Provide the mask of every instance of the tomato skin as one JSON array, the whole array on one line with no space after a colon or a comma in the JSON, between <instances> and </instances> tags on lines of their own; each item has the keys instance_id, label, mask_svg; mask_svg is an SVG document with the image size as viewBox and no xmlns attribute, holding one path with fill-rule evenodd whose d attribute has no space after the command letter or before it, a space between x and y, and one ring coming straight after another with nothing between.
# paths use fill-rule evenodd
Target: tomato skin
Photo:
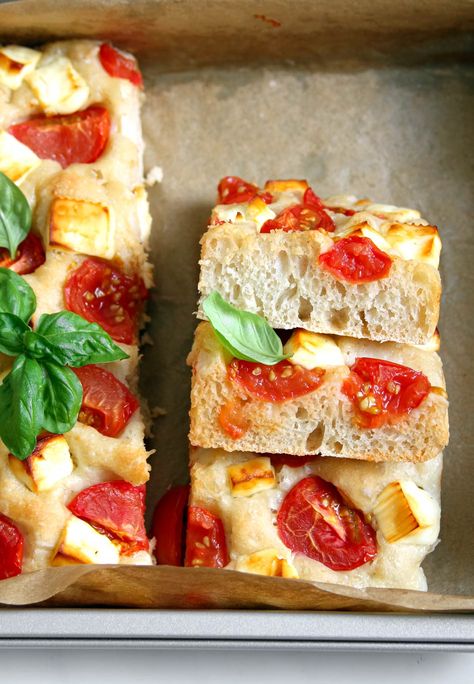
<instances>
[{"instance_id":1,"label":"tomato skin","mask_svg":"<svg viewBox=\"0 0 474 684\"><path fill-rule=\"evenodd\" d=\"M164 494L155 507L152 526L152 536L157 540L154 554L158 564L177 566L183 566L184 560L184 538L186 509L188 504L190 485L172 487Z\"/></svg>"},{"instance_id":2,"label":"tomato skin","mask_svg":"<svg viewBox=\"0 0 474 684\"><path fill-rule=\"evenodd\" d=\"M280 467L285 466L293 468L301 467L321 457L317 455L313 455L299 456L284 454L267 454L270 458L272 465L276 467Z\"/></svg>"},{"instance_id":3,"label":"tomato skin","mask_svg":"<svg viewBox=\"0 0 474 684\"><path fill-rule=\"evenodd\" d=\"M296 484L285 496L277 516L278 534L283 543L295 553L301 553L335 571L347 571L352 570L374 559L377 554L376 534L374 530L365 520L362 512L347 505L337 488L332 484L317 476L309 476Z\"/></svg>"},{"instance_id":4,"label":"tomato skin","mask_svg":"<svg viewBox=\"0 0 474 684\"><path fill-rule=\"evenodd\" d=\"M80 368L73 368L74 373L78 376L83 388L83 399L78 421L93 427L102 434L109 437L117 437L125 427L133 414L140 407L137 399L124 384L119 381L113 374L96 365L88 365Z\"/></svg>"},{"instance_id":5,"label":"tomato skin","mask_svg":"<svg viewBox=\"0 0 474 684\"><path fill-rule=\"evenodd\" d=\"M309 186L304 193L302 203L288 207L282 211L274 219L270 219L265 222L261 228L260 233L270 233L275 230L282 230L286 232L313 230L319 229L332 233L335 229L335 224L331 217L328 215L322 202Z\"/></svg>"},{"instance_id":6,"label":"tomato skin","mask_svg":"<svg viewBox=\"0 0 474 684\"><path fill-rule=\"evenodd\" d=\"M373 282L388 276L392 263L391 257L379 249L369 238L353 235L336 241L331 249L319 256L319 266L329 272L339 280L355 283Z\"/></svg>"},{"instance_id":7,"label":"tomato skin","mask_svg":"<svg viewBox=\"0 0 474 684\"><path fill-rule=\"evenodd\" d=\"M365 428L378 428L385 424L396 422L421 404L428 394L431 388L428 378L422 373L406 366L383 360L364 357L359 357L353 365L349 377L343 382L342 391L352 402L356 415L357 424ZM367 403L367 410L362 409Z\"/></svg>"},{"instance_id":8,"label":"tomato skin","mask_svg":"<svg viewBox=\"0 0 474 684\"><path fill-rule=\"evenodd\" d=\"M136 64L134 59L123 54L107 43L102 43L99 49L99 59L104 70L111 76L128 80L134 85L139 87L143 87L143 80L142 75Z\"/></svg>"},{"instance_id":9,"label":"tomato skin","mask_svg":"<svg viewBox=\"0 0 474 684\"><path fill-rule=\"evenodd\" d=\"M40 266L44 263L46 259L44 249L40 238L34 234L30 232L24 240L19 245L15 259L11 259L8 249L0 248L0 267L9 269L16 272L20 275L24 275L32 273Z\"/></svg>"},{"instance_id":10,"label":"tomato skin","mask_svg":"<svg viewBox=\"0 0 474 684\"><path fill-rule=\"evenodd\" d=\"M115 341L127 344L133 344L136 340L138 323L143 301L147 298L148 294L143 281L137 276L128 276L119 269L108 262L94 258L89 258L84 261L79 268L73 271L68 277L64 286L64 292L66 308L80 315L88 321L98 323Z\"/></svg>"},{"instance_id":11,"label":"tomato skin","mask_svg":"<svg viewBox=\"0 0 474 684\"><path fill-rule=\"evenodd\" d=\"M83 490L74 497L67 507L74 515L89 523L97 529L111 538L120 542L122 547L122 553L129 555L141 550L148 550L149 544L144 523L145 501L145 485L135 486L123 480L118 480L99 483Z\"/></svg>"},{"instance_id":12,"label":"tomato skin","mask_svg":"<svg viewBox=\"0 0 474 684\"><path fill-rule=\"evenodd\" d=\"M24 543L24 537L10 518L0 513L0 580L6 579L21 574L22 570Z\"/></svg>"},{"instance_id":13,"label":"tomato skin","mask_svg":"<svg viewBox=\"0 0 474 684\"><path fill-rule=\"evenodd\" d=\"M253 398L258 400L278 403L297 398L314 391L320 386L325 373L323 369L316 368L312 370L307 370L299 366L292 365L284 360L272 366L241 360L234 358L228 366L228 376L231 381L240 385Z\"/></svg>"},{"instance_id":14,"label":"tomato skin","mask_svg":"<svg viewBox=\"0 0 474 684\"><path fill-rule=\"evenodd\" d=\"M217 517L205 509L197 506L189 506L187 526L185 563L185 567L206 567L221 568L226 566L230 561L228 553L224 527L221 519Z\"/></svg>"},{"instance_id":15,"label":"tomato skin","mask_svg":"<svg viewBox=\"0 0 474 684\"><path fill-rule=\"evenodd\" d=\"M246 181L236 176L228 176L221 179L218 185L218 204L232 204L248 202L258 194L259 190L257 186Z\"/></svg>"},{"instance_id":16,"label":"tomato skin","mask_svg":"<svg viewBox=\"0 0 474 684\"><path fill-rule=\"evenodd\" d=\"M109 112L104 106L92 105L86 109L69 115L60 115L48 117L44 116L33 118L9 127L8 132L21 142L26 145L42 159L50 159L56 161L64 168L74 163L93 163L101 156L108 142L111 124Z\"/></svg>"}]
</instances>

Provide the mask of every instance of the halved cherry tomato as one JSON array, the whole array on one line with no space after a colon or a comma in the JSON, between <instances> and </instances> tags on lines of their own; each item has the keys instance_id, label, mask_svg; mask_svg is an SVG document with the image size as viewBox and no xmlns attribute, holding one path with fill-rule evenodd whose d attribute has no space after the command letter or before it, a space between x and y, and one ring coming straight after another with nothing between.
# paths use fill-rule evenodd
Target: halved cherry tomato
<instances>
[{"instance_id":1,"label":"halved cherry tomato","mask_svg":"<svg viewBox=\"0 0 474 684\"><path fill-rule=\"evenodd\" d=\"M149 549L149 543L146 533L144 521L145 503L145 485L135 486L123 480L119 480L100 483L87 488L78 493L67 506L72 513L111 538L120 542L122 546L122 553L129 554Z\"/></svg>"},{"instance_id":2,"label":"halved cherry tomato","mask_svg":"<svg viewBox=\"0 0 474 684\"><path fill-rule=\"evenodd\" d=\"M11 259L8 249L0 248L0 267L9 269L21 275L25 275L33 272L44 263L46 258L42 243L39 237L30 232L24 240L19 245L15 259Z\"/></svg>"},{"instance_id":3,"label":"halved cherry tomato","mask_svg":"<svg viewBox=\"0 0 474 684\"><path fill-rule=\"evenodd\" d=\"M250 396L259 400L278 403L303 396L316 390L321 384L325 371L318 368L311 370L282 361L272 366L241 360L234 358L228 366L228 375L230 380L237 383L246 390Z\"/></svg>"},{"instance_id":4,"label":"halved cherry tomato","mask_svg":"<svg viewBox=\"0 0 474 684\"><path fill-rule=\"evenodd\" d=\"M351 370L349 377L344 381L342 388L343 393L352 401L356 414L358 424L367 428L376 428L388 423L395 422L415 408L419 406L429 393L431 386L427 377L422 373L405 366L388 361L377 359L362 357L357 359Z\"/></svg>"},{"instance_id":5,"label":"halved cherry tomato","mask_svg":"<svg viewBox=\"0 0 474 684\"><path fill-rule=\"evenodd\" d=\"M335 225L332 219L327 213L319 197L317 197L311 188L307 188L303 196L303 200L301 204L288 207L281 212L276 218L267 220L263 225L260 231L262 233L269 233L275 230L282 230L285 232L302 231L322 229L332 233L335 229Z\"/></svg>"},{"instance_id":6,"label":"halved cherry tomato","mask_svg":"<svg viewBox=\"0 0 474 684\"><path fill-rule=\"evenodd\" d=\"M120 434L139 405L137 398L111 373L98 366L89 365L72 369L78 377L83 387L83 398L78 420L93 427L105 436L116 437Z\"/></svg>"},{"instance_id":7,"label":"halved cherry tomato","mask_svg":"<svg viewBox=\"0 0 474 684\"><path fill-rule=\"evenodd\" d=\"M157 563L175 566L183 566L185 550L185 521L190 489L189 485L174 487L167 491L158 502L153 515L152 534L156 541L154 553Z\"/></svg>"},{"instance_id":8,"label":"halved cherry tomato","mask_svg":"<svg viewBox=\"0 0 474 684\"><path fill-rule=\"evenodd\" d=\"M85 260L80 267L71 273L67 279L64 288L66 308L80 315L88 321L98 323L116 341L131 344L135 342L139 318L143 301L147 296L147 291L143 282L138 276L128 276L116 267L105 261L90 258Z\"/></svg>"},{"instance_id":9,"label":"halved cherry tomato","mask_svg":"<svg viewBox=\"0 0 474 684\"><path fill-rule=\"evenodd\" d=\"M285 497L277 516L278 533L283 543L295 553L301 553L335 571L347 571L358 567L374 559L377 554L376 535L374 530L365 520L362 512L347 505L337 488L332 484L317 476L310 476L297 483Z\"/></svg>"},{"instance_id":10,"label":"halved cherry tomato","mask_svg":"<svg viewBox=\"0 0 474 684\"><path fill-rule=\"evenodd\" d=\"M91 163L97 160L103 152L108 142L110 131L110 116L105 106L93 105L84 110L68 115L61 115L48 117L42 116L30 119L9 127L8 132L26 145L42 159L50 159L58 162L64 168L74 163Z\"/></svg>"},{"instance_id":11,"label":"halved cherry tomato","mask_svg":"<svg viewBox=\"0 0 474 684\"><path fill-rule=\"evenodd\" d=\"M272 463L275 467L286 466L293 468L301 467L319 458L319 456L315 455L298 456L283 454L267 454L270 458Z\"/></svg>"},{"instance_id":12,"label":"halved cherry tomato","mask_svg":"<svg viewBox=\"0 0 474 684\"><path fill-rule=\"evenodd\" d=\"M102 43L99 49L99 58L102 66L107 73L111 76L128 80L133 84L140 87L144 86L142 75L138 68L134 59L125 55L117 50L107 43Z\"/></svg>"},{"instance_id":13,"label":"halved cherry tomato","mask_svg":"<svg viewBox=\"0 0 474 684\"><path fill-rule=\"evenodd\" d=\"M224 526L222 520L203 508L189 505L188 512L186 544L185 567L206 567L221 568L226 566L230 561L227 548Z\"/></svg>"},{"instance_id":14,"label":"halved cherry tomato","mask_svg":"<svg viewBox=\"0 0 474 684\"><path fill-rule=\"evenodd\" d=\"M319 264L323 269L328 271L338 279L352 283L372 282L388 276L392 263L390 256L379 249L369 238L353 235L337 241L330 250L319 256Z\"/></svg>"},{"instance_id":15,"label":"halved cherry tomato","mask_svg":"<svg viewBox=\"0 0 474 684\"><path fill-rule=\"evenodd\" d=\"M234 440L240 439L248 430L250 425L243 412L243 402L238 399L227 401L220 410L218 417L218 421L221 428Z\"/></svg>"},{"instance_id":16,"label":"halved cherry tomato","mask_svg":"<svg viewBox=\"0 0 474 684\"><path fill-rule=\"evenodd\" d=\"M22 572L24 540L23 536L11 519L0 513L0 580L15 576Z\"/></svg>"},{"instance_id":17,"label":"halved cherry tomato","mask_svg":"<svg viewBox=\"0 0 474 684\"><path fill-rule=\"evenodd\" d=\"M257 186L246 181L238 177L230 176L221 179L218 185L218 204L231 204L248 202L258 194L259 190Z\"/></svg>"}]
</instances>

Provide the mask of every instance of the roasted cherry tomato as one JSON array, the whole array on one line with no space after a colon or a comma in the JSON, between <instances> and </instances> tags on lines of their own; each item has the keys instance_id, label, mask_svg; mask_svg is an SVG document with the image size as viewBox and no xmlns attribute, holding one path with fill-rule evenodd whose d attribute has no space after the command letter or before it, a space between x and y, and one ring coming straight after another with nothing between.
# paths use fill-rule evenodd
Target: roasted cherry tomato
<instances>
[{"instance_id":1,"label":"roasted cherry tomato","mask_svg":"<svg viewBox=\"0 0 474 684\"><path fill-rule=\"evenodd\" d=\"M135 60L131 57L129 57L120 52L107 43L103 43L99 49L99 58L102 66L107 73L111 76L128 80L133 84L140 87L144 86L142 75L138 68Z\"/></svg>"},{"instance_id":2,"label":"roasted cherry tomato","mask_svg":"<svg viewBox=\"0 0 474 684\"><path fill-rule=\"evenodd\" d=\"M78 420L93 427L105 436L116 437L120 434L139 405L137 398L111 373L98 366L89 365L79 368L72 369L78 377L82 385L83 391L83 398Z\"/></svg>"},{"instance_id":3,"label":"roasted cherry tomato","mask_svg":"<svg viewBox=\"0 0 474 684\"><path fill-rule=\"evenodd\" d=\"M263 233L269 233L275 230L282 230L285 232L302 231L322 229L332 233L335 229L335 225L332 219L327 213L319 197L317 197L311 188L307 188L303 196L303 200L301 204L288 207L281 212L276 218L267 220L263 225L260 232Z\"/></svg>"},{"instance_id":4,"label":"roasted cherry tomato","mask_svg":"<svg viewBox=\"0 0 474 684\"><path fill-rule=\"evenodd\" d=\"M185 550L185 521L190 489L189 485L174 487L167 491L158 502L153 515L152 534L156 541L154 553L157 563L175 566L183 566Z\"/></svg>"},{"instance_id":5,"label":"roasted cherry tomato","mask_svg":"<svg viewBox=\"0 0 474 684\"><path fill-rule=\"evenodd\" d=\"M228 366L228 375L231 381L238 383L252 397L262 401L275 402L281 402L303 396L314 391L320 386L325 371L318 368L311 370L282 361L272 366L240 360L234 358Z\"/></svg>"},{"instance_id":6,"label":"roasted cherry tomato","mask_svg":"<svg viewBox=\"0 0 474 684\"><path fill-rule=\"evenodd\" d=\"M377 554L376 535L374 530L365 520L362 512L347 505L337 488L332 484L317 476L310 476L297 483L284 498L277 517L278 534L285 545L296 553L301 553L335 571L347 571L358 567L374 559Z\"/></svg>"},{"instance_id":7,"label":"roasted cherry tomato","mask_svg":"<svg viewBox=\"0 0 474 684\"><path fill-rule=\"evenodd\" d=\"M356 413L357 421L361 426L368 428L376 428L388 423L393 423L420 405L429 393L431 386L426 376L422 373L405 366L384 360L362 357L357 359L351 370L349 377L344 381L342 388L343 393L352 401Z\"/></svg>"},{"instance_id":8,"label":"roasted cherry tomato","mask_svg":"<svg viewBox=\"0 0 474 684\"><path fill-rule=\"evenodd\" d=\"M8 132L26 145L42 159L50 159L58 162L64 168L74 163L91 163L97 160L103 152L108 142L110 130L110 117L107 109L101 106L93 105L84 110L68 115L62 115L47 117L41 116L10 126Z\"/></svg>"},{"instance_id":9,"label":"roasted cherry tomato","mask_svg":"<svg viewBox=\"0 0 474 684\"><path fill-rule=\"evenodd\" d=\"M222 178L218 185L218 204L231 204L248 202L258 194L259 188L253 184L249 183L238 177L230 176Z\"/></svg>"},{"instance_id":10,"label":"roasted cherry tomato","mask_svg":"<svg viewBox=\"0 0 474 684\"><path fill-rule=\"evenodd\" d=\"M118 480L99 483L79 492L68 505L68 509L77 517L87 522L112 539L119 541L122 546L122 553L129 554L149 549L149 543L146 533L144 521L145 503L145 485L135 486L123 480Z\"/></svg>"},{"instance_id":11,"label":"roasted cherry tomato","mask_svg":"<svg viewBox=\"0 0 474 684\"><path fill-rule=\"evenodd\" d=\"M22 572L22 568L24 541L23 536L11 519L0 513L0 580L15 576Z\"/></svg>"},{"instance_id":12,"label":"roasted cherry tomato","mask_svg":"<svg viewBox=\"0 0 474 684\"><path fill-rule=\"evenodd\" d=\"M287 466L292 468L296 468L301 467L319 458L319 456L315 455L298 456L283 454L266 454L270 457L272 465L276 467Z\"/></svg>"},{"instance_id":13,"label":"roasted cherry tomato","mask_svg":"<svg viewBox=\"0 0 474 684\"><path fill-rule=\"evenodd\" d=\"M128 276L116 267L105 261L98 259L86 259L79 268L72 272L67 279L64 288L66 308L80 315L88 321L98 323L115 340L122 343L131 344L136 341L138 323L143 301L147 296L147 291L142 280L136 276Z\"/></svg>"},{"instance_id":14,"label":"roasted cherry tomato","mask_svg":"<svg viewBox=\"0 0 474 684\"><path fill-rule=\"evenodd\" d=\"M246 418L243 412L243 402L238 399L234 400L230 400L223 405L219 413L218 420L220 427L234 440L240 439L247 431L249 427L249 422Z\"/></svg>"},{"instance_id":15,"label":"roasted cherry tomato","mask_svg":"<svg viewBox=\"0 0 474 684\"><path fill-rule=\"evenodd\" d=\"M323 269L328 271L338 279L352 283L372 282L388 276L392 262L390 256L379 249L369 238L354 235L337 241L330 250L319 256L319 264Z\"/></svg>"},{"instance_id":16,"label":"roasted cherry tomato","mask_svg":"<svg viewBox=\"0 0 474 684\"><path fill-rule=\"evenodd\" d=\"M206 567L221 568L226 566L230 561L227 548L224 526L222 520L203 508L191 505L188 509L186 544L185 566L194 567Z\"/></svg>"},{"instance_id":17,"label":"roasted cherry tomato","mask_svg":"<svg viewBox=\"0 0 474 684\"><path fill-rule=\"evenodd\" d=\"M8 249L0 248L0 267L9 269L21 275L25 275L33 272L45 262L45 253L40 238L30 232L26 238L19 245L15 259L11 259Z\"/></svg>"}]
</instances>

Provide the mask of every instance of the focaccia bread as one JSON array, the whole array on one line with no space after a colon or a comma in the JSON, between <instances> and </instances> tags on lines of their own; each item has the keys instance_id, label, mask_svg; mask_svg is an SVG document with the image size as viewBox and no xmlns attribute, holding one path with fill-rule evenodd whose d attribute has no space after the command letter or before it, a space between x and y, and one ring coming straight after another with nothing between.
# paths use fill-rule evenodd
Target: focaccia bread
<instances>
[{"instance_id":1,"label":"focaccia bread","mask_svg":"<svg viewBox=\"0 0 474 684\"><path fill-rule=\"evenodd\" d=\"M422 464L371 463L341 459L315 457L296 468L298 459L273 455L259 456L254 453L227 453L220 450L191 449L191 492L188 513L188 529L193 525L192 536L188 536L187 564L198 566L213 555L215 565L250 573L343 584L358 587L378 587L426 590L427 585L421 562L437 543L440 519L440 482L442 467L442 455ZM205 519L207 540L199 542L198 521ZM202 548L193 549L193 543L201 543Z\"/></svg>"},{"instance_id":2,"label":"focaccia bread","mask_svg":"<svg viewBox=\"0 0 474 684\"><path fill-rule=\"evenodd\" d=\"M437 229L422 218L419 211L360 200L352 196L335 196L320 201L305 181L269 181L262 190L239 179L230 177L220 182L218 204L212 212L211 225L201 240L200 302L198 316L204 318L202 300L214 290L237 308L256 313L266 318L272 327L280 329L304 328L310 331L413 344L425 344L434 333L438 321L441 287L438 269L441 244Z\"/></svg>"},{"instance_id":3,"label":"focaccia bread","mask_svg":"<svg viewBox=\"0 0 474 684\"><path fill-rule=\"evenodd\" d=\"M209 323L200 323L196 331L193 348L187 360L193 369L190 414L191 419L190 440L193 445L209 448L304 455L311 454L377 461L424 461L435 457L448 442L447 398L441 360L435 352L395 343L382 343L296 331L282 349L293 354L288 360L272 366L239 361L229 354L218 339Z\"/></svg>"},{"instance_id":4,"label":"focaccia bread","mask_svg":"<svg viewBox=\"0 0 474 684\"><path fill-rule=\"evenodd\" d=\"M148 453L144 445L145 425L138 394L139 330L144 322L144 301L153 281L146 253L151 223L143 177L143 144L140 120L143 80L133 57L94 41L69 41L33 50L16 46L0 47L0 170L22 190L32 210L32 229L12 260L5 249L0 249L0 267L12 269L24 278L36 294L37 305L31 321L34 330L42 315L68 310L100 325L128 355L127 359L75 369L83 388L83 403L76 425L64 435L39 435L35 451L21 462L0 441L0 547L8 535L21 536L22 557L13 568L0 563L1 578L54 565L82 563L152 563L144 522L145 484L149 476ZM108 504L121 513L126 530L116 527ZM3 379L11 366L12 358L1 356L0 371Z\"/></svg>"}]
</instances>

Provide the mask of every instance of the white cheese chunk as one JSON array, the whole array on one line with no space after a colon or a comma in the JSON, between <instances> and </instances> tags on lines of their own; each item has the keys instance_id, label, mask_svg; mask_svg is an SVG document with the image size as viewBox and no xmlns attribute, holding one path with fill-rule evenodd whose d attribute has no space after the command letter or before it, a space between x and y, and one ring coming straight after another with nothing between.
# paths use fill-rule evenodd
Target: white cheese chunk
<instances>
[{"instance_id":1,"label":"white cheese chunk","mask_svg":"<svg viewBox=\"0 0 474 684\"><path fill-rule=\"evenodd\" d=\"M13 90L18 89L21 85L24 78L34 70L36 65L41 57L41 53L35 50L20 46L10 45L8 46L0 47L0 82Z\"/></svg>"},{"instance_id":2,"label":"white cheese chunk","mask_svg":"<svg viewBox=\"0 0 474 684\"><path fill-rule=\"evenodd\" d=\"M50 61L42 62L36 70L27 75L26 79L47 114L70 114L82 108L87 102L90 90L87 84L80 74L75 70L70 60L64 57L59 57Z\"/></svg>"},{"instance_id":3,"label":"white cheese chunk","mask_svg":"<svg viewBox=\"0 0 474 684\"><path fill-rule=\"evenodd\" d=\"M72 473L74 467L68 444L63 435L49 435L38 439L35 449L28 458L22 461L10 454L9 459L10 468L17 478L21 481L32 491L39 492L50 490L60 481Z\"/></svg>"},{"instance_id":4,"label":"white cheese chunk","mask_svg":"<svg viewBox=\"0 0 474 684\"><path fill-rule=\"evenodd\" d=\"M441 249L441 241L436 227L428 225L411 225L393 224L388 229L385 236L391 247L400 257L406 260L414 260L432 265L433 267L438 268L439 264Z\"/></svg>"},{"instance_id":5,"label":"white cheese chunk","mask_svg":"<svg viewBox=\"0 0 474 684\"><path fill-rule=\"evenodd\" d=\"M309 371L318 368L326 369L330 367L343 366L345 365L343 356L341 351L331 336L322 334L314 333L298 329L291 336L284 346L283 350L285 354L291 354L288 360L292 364L301 366Z\"/></svg>"},{"instance_id":6,"label":"white cheese chunk","mask_svg":"<svg viewBox=\"0 0 474 684\"><path fill-rule=\"evenodd\" d=\"M51 207L49 225L51 245L63 247L79 253L110 259L115 255L115 218L111 207L98 203L82 200L59 197L53 201Z\"/></svg>"},{"instance_id":7,"label":"white cheese chunk","mask_svg":"<svg viewBox=\"0 0 474 684\"><path fill-rule=\"evenodd\" d=\"M119 563L120 552L118 546L113 543L108 537L100 533L87 523L75 516L71 516L64 529L54 557L52 561L52 565L60 565L73 563L114 564Z\"/></svg>"},{"instance_id":8,"label":"white cheese chunk","mask_svg":"<svg viewBox=\"0 0 474 684\"><path fill-rule=\"evenodd\" d=\"M264 490L274 488L276 484L275 472L273 468L269 457L258 457L249 461L229 466L228 471L231 492L234 497L248 496Z\"/></svg>"},{"instance_id":9,"label":"white cheese chunk","mask_svg":"<svg viewBox=\"0 0 474 684\"><path fill-rule=\"evenodd\" d=\"M246 556L241 556L236 563L236 570L260 575L298 579L298 573L292 564L274 549L269 548Z\"/></svg>"},{"instance_id":10,"label":"white cheese chunk","mask_svg":"<svg viewBox=\"0 0 474 684\"><path fill-rule=\"evenodd\" d=\"M19 184L25 179L27 175L41 163L41 159L28 147L16 139L16 138L5 131L0 131L0 172L4 173L12 181Z\"/></svg>"}]
</instances>

